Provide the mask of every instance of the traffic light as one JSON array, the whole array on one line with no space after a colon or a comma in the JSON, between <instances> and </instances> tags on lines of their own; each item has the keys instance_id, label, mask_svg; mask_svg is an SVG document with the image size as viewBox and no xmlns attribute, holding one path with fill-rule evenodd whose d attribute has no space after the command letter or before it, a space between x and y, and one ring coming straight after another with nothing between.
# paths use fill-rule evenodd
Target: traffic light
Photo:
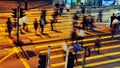
<instances>
[{"instance_id":1,"label":"traffic light","mask_svg":"<svg viewBox=\"0 0 120 68\"><path fill-rule=\"evenodd\" d=\"M13 13L12 17L15 18L17 18L17 9L11 9L13 10L12 14Z\"/></svg>"},{"instance_id":2,"label":"traffic light","mask_svg":"<svg viewBox=\"0 0 120 68\"><path fill-rule=\"evenodd\" d=\"M39 59L38 64L39 62L38 68L46 68L46 61L47 63L46 57L48 56L40 54L39 57Z\"/></svg>"},{"instance_id":3,"label":"traffic light","mask_svg":"<svg viewBox=\"0 0 120 68\"><path fill-rule=\"evenodd\" d=\"M20 18L21 18L25 15L24 12L25 14L24 9L20 8Z\"/></svg>"}]
</instances>

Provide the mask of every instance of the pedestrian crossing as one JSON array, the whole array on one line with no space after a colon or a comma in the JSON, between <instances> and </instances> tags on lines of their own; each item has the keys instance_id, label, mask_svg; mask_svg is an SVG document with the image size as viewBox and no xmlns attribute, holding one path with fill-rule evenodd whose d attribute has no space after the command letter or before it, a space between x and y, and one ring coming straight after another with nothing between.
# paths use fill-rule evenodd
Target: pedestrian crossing
<instances>
[{"instance_id":1,"label":"pedestrian crossing","mask_svg":"<svg viewBox=\"0 0 120 68\"><path fill-rule=\"evenodd\" d=\"M119 59L120 54L119 49L120 51L119 39L111 39L111 36L110 31L106 31L106 27L102 28L104 27L97 27L95 28L94 28L96 32L93 32L85 30L86 36L84 40L83 41L83 46L87 46L90 47L91 51L91 56L86 58L86 61L85 68L98 68L96 67L101 66L107 65L111 68L118 68L119 66L120 57ZM45 28L45 33L49 35L50 36L41 35L39 31L38 34L40 34L40 36L36 36L34 33L33 25L29 25L30 31L30 33L26 33L20 36L26 37L32 41L32 45L34 45L36 49L39 49L39 55L40 53L44 53L46 54L48 52L47 47L50 46L51 46L51 50L50 53L51 51L50 62L50 68L64 68L65 63L64 58L66 55L67 54L63 53L63 49L60 47L65 43L65 39L70 39L70 33L72 29L72 22L65 21L61 19L58 21L63 23L55 23L55 29L61 32L56 33L58 32L51 31L50 26L50 24L47 24ZM93 47L94 43L93 41L96 39L95 36L96 35L98 34L101 35L101 41L102 39L101 43L102 47L100 49L100 53L98 56L95 52ZM83 50L77 53L82 56L79 56L78 61L78 62L82 63L83 59L84 49L81 49ZM69 41L68 44L70 44L70 49L73 53L73 47L71 43L73 42ZM80 64L76 65L75 64L74 68L82 68L82 65ZM120 35L116 35L113 37L117 38L120 37ZM112 66L114 67L110 67L113 63L118 63L115 65ZM32 24L32 20L31 21L30 19L29 24ZM31 19L35 18L36 17L31 17ZM27 66L29 66L28 63ZM35 12L38 13L40 12ZM107 64L112 64L110 65ZM98 24L97 26L99 26ZM80 39L79 41L81 41ZM102 68L104 67L100 67ZM106 66L105 68L107 68Z\"/></svg>"}]
</instances>

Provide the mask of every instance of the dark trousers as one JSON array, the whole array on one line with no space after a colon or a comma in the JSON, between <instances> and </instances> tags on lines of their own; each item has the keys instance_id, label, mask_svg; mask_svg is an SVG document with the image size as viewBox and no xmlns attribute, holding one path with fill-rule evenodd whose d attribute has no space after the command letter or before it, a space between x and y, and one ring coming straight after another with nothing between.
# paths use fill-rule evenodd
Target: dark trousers
<instances>
[{"instance_id":1,"label":"dark trousers","mask_svg":"<svg viewBox=\"0 0 120 68\"><path fill-rule=\"evenodd\" d=\"M41 35L43 33L44 29L44 25L39 26L41 27Z\"/></svg>"}]
</instances>

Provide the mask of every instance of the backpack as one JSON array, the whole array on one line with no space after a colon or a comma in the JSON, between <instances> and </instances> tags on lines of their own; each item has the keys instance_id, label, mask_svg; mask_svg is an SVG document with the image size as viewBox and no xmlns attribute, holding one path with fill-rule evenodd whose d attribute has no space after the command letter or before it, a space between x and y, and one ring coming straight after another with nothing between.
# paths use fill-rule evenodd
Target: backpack
<instances>
[{"instance_id":1,"label":"backpack","mask_svg":"<svg viewBox=\"0 0 120 68\"><path fill-rule=\"evenodd\" d=\"M77 52L82 50L82 49L81 45L77 42L75 43L73 43L74 52Z\"/></svg>"}]
</instances>

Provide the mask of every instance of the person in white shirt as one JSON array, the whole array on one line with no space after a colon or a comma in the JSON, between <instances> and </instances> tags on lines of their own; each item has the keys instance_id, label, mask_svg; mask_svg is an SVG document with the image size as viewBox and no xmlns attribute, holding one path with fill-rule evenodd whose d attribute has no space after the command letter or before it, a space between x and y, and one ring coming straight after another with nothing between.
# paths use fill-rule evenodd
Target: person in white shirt
<instances>
[{"instance_id":1,"label":"person in white shirt","mask_svg":"<svg viewBox=\"0 0 120 68\"><path fill-rule=\"evenodd\" d=\"M45 21L44 20L42 16L41 17L40 22L41 34L43 34Z\"/></svg>"}]
</instances>

